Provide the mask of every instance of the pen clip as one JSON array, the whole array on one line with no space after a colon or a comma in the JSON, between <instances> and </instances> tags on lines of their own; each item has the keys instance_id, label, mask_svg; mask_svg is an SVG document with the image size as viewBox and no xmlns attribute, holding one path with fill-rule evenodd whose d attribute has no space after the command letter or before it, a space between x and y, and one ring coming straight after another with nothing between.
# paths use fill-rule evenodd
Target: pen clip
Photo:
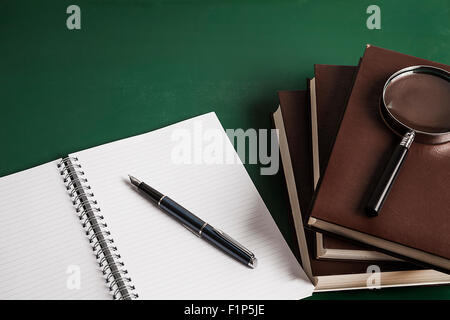
<instances>
[{"instance_id":1,"label":"pen clip","mask_svg":"<svg viewBox=\"0 0 450 320\"><path fill-rule=\"evenodd\" d=\"M219 229L214 228L214 230L218 232L221 236L230 242L248 255L250 256L248 257L254 258L255 256L253 253L241 244L232 238L227 234L221 230Z\"/></svg>"}]
</instances>

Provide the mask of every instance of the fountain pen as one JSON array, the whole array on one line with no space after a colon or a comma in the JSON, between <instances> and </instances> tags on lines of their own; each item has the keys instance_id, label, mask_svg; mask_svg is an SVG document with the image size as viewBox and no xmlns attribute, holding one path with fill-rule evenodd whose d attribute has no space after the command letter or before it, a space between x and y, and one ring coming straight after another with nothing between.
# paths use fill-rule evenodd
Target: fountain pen
<instances>
[{"instance_id":1,"label":"fountain pen","mask_svg":"<svg viewBox=\"0 0 450 320\"><path fill-rule=\"evenodd\" d=\"M187 229L199 237L205 240L223 251L237 260L250 267L255 268L257 264L257 260L254 254L222 231L213 227L192 213L176 202L165 195L162 194L147 184L130 175L129 174L130 182L151 199L154 204L178 221Z\"/></svg>"}]
</instances>

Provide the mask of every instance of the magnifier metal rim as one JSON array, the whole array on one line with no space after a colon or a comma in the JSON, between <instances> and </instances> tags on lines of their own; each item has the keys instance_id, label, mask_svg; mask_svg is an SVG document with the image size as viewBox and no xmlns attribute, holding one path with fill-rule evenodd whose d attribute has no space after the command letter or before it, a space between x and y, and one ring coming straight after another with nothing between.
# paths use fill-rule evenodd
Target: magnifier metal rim
<instances>
[{"instance_id":1,"label":"magnifier metal rim","mask_svg":"<svg viewBox=\"0 0 450 320\"><path fill-rule=\"evenodd\" d=\"M383 90L382 97L384 110L388 113L389 116L399 124L408 130L410 130L423 135L432 136L442 136L450 134L450 129L446 131L437 133L433 133L419 130L412 128L402 122L395 117L386 106L385 96L386 90L389 85L395 77L396 78L402 74L412 74L415 70L426 69L424 70L430 69L436 73L440 74L449 81L450 77L450 73L443 69L431 66L423 65L417 65L402 69L398 71L391 75L385 83ZM418 72L416 73L429 74L433 74L428 72Z\"/></svg>"}]
</instances>

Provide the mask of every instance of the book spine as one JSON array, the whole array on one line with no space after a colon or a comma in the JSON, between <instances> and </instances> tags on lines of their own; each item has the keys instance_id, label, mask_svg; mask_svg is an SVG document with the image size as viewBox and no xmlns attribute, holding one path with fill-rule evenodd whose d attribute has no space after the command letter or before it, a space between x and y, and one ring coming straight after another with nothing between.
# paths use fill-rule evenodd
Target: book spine
<instances>
[{"instance_id":1,"label":"book spine","mask_svg":"<svg viewBox=\"0 0 450 320\"><path fill-rule=\"evenodd\" d=\"M107 225L92 191L81 165L76 157L64 157L58 165L59 172L63 177L66 188L76 212L80 220L93 251L110 292L115 300L127 300L134 299L138 297L131 279L118 251Z\"/></svg>"}]
</instances>

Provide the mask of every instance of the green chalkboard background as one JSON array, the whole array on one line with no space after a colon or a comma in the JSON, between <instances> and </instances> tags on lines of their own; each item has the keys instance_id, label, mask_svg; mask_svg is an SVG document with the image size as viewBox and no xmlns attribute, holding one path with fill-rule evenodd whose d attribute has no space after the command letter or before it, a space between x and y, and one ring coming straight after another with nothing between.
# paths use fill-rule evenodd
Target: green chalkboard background
<instances>
[{"instance_id":1,"label":"green chalkboard background","mask_svg":"<svg viewBox=\"0 0 450 320\"><path fill-rule=\"evenodd\" d=\"M36 1L0 0L0 177L53 160L67 153L156 129L205 112L215 111L225 128L271 128L271 114L277 106L277 89L305 89L305 77L313 76L313 63L334 64L356 64L368 43L443 63L450 64L450 4L449 0L383 1L314 1L308 0L286 1L145 1L141 0L115 1L74 0ZM253 180L288 242L293 244L294 234L290 225L282 175L260 176L258 165L245 165ZM312 299L394 299L450 299L450 286L353 291L315 294ZM66 9L71 3L81 7L81 30L68 30L66 26ZM381 30L369 30L366 26L366 7L376 3L381 9Z\"/></svg>"}]
</instances>

